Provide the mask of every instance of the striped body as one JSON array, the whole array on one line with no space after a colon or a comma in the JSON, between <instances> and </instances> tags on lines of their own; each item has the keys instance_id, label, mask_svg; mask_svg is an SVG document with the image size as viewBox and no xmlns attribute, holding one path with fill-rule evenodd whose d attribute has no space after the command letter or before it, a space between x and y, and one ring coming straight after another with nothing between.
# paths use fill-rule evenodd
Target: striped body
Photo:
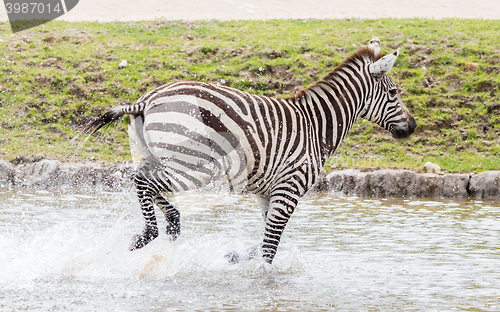
<instances>
[{"instance_id":1,"label":"striped body","mask_svg":"<svg viewBox=\"0 0 500 312\"><path fill-rule=\"evenodd\" d=\"M299 101L269 98L255 95L229 88L198 82L181 81L168 84L146 94L137 101L145 106L143 114L131 119L130 132L133 150L144 159L161 164L169 178L171 191L183 191L202 187L212 182L221 182L228 185L233 190L265 195L282 180L288 180L293 176L301 175L307 178L297 180L298 194L303 195L316 181L325 158L320 147L320 136L323 129L318 129L317 117L311 109Z\"/></svg>"},{"instance_id":2,"label":"striped body","mask_svg":"<svg viewBox=\"0 0 500 312\"><path fill-rule=\"evenodd\" d=\"M142 248L159 235L154 210L155 205L162 210L167 220L167 234L176 239L180 232L180 214L161 194L195 189L214 183L228 185L232 191L253 193L259 195L265 224L264 237L261 247L263 259L271 263L277 250L281 235L300 198L318 181L324 163L337 148L357 119L365 118L387 129L395 139L408 137L416 127L415 121L401 100L394 82L387 74L397 58L399 50L384 57L380 56L380 41L375 37L369 45L348 58L322 80L287 99L277 99L256 95L230 88L201 82L182 81L170 83L145 94L133 105L115 107L88 126L84 131L94 131L126 114L130 114L129 132L133 153L138 162L134 178L138 196L146 223L144 232L135 238L131 250Z\"/></svg>"}]
</instances>

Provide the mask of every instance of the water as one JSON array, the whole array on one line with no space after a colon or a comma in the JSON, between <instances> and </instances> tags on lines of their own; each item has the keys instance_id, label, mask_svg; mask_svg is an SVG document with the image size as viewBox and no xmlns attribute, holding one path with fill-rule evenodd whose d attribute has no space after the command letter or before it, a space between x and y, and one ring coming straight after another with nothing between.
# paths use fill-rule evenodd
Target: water
<instances>
[{"instance_id":1,"label":"water","mask_svg":"<svg viewBox=\"0 0 500 312\"><path fill-rule=\"evenodd\" d=\"M447 310L500 311L500 201L473 201L378 199L347 197L326 194L306 197L300 204L286 229L274 263L270 268L257 259L231 265L223 258L230 250L242 252L261 240L263 226L256 199L250 196L193 192L174 198L182 214L182 234L176 242L169 242L163 232L165 221L157 211L163 235L142 250L128 252L132 236L141 231L143 223L138 204L132 194L120 193L74 194L51 192L4 191L0 196L0 311L48 310L59 311L176 311L323 311L340 310L363 311L398 311Z\"/></svg>"}]
</instances>

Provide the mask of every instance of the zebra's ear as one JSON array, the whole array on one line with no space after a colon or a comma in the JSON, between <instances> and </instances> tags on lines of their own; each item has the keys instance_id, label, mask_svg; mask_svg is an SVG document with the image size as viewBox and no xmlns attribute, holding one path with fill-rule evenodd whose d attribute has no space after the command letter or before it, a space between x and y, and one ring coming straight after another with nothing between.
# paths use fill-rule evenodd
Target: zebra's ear
<instances>
[{"instance_id":1,"label":"zebra's ear","mask_svg":"<svg viewBox=\"0 0 500 312\"><path fill-rule=\"evenodd\" d=\"M373 78L379 78L383 75L389 72L392 68L399 54L399 47L398 50L393 53L392 53L381 58L376 62L369 65L369 71Z\"/></svg>"},{"instance_id":2,"label":"zebra's ear","mask_svg":"<svg viewBox=\"0 0 500 312\"><path fill-rule=\"evenodd\" d=\"M368 46L368 48L372 50L374 54L374 55L378 55L380 52L380 48L381 44L380 40L376 37L374 36L371 40Z\"/></svg>"}]
</instances>

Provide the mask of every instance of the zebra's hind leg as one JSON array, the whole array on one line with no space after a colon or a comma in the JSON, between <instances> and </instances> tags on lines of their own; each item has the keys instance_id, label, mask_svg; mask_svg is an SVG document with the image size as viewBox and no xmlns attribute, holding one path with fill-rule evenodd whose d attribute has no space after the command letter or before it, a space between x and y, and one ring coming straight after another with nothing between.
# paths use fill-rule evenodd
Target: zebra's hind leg
<instances>
[{"instance_id":1,"label":"zebra's hind leg","mask_svg":"<svg viewBox=\"0 0 500 312\"><path fill-rule=\"evenodd\" d=\"M175 241L180 234L180 214L178 210L160 194L157 194L155 198L155 204L158 206L165 216L167 223L166 231L167 235L169 235L171 239Z\"/></svg>"},{"instance_id":2,"label":"zebra's hind leg","mask_svg":"<svg viewBox=\"0 0 500 312\"><path fill-rule=\"evenodd\" d=\"M130 247L131 251L142 248L159 236L157 222L154 210L153 200L160 191L155 183L148 178L148 174L143 171L138 170L138 171L134 173L132 177L136 188L137 194L142 211L143 216L145 220L145 227L143 233L135 236Z\"/></svg>"}]
</instances>

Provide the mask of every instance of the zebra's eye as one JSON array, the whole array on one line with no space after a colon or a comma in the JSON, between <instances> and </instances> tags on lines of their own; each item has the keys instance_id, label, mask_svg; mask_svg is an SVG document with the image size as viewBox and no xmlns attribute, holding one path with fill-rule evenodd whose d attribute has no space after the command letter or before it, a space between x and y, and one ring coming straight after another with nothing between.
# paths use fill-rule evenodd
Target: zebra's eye
<instances>
[{"instance_id":1,"label":"zebra's eye","mask_svg":"<svg viewBox=\"0 0 500 312\"><path fill-rule=\"evenodd\" d=\"M390 90L389 91L390 95L393 97L397 95L398 91L397 89L392 89Z\"/></svg>"}]
</instances>

